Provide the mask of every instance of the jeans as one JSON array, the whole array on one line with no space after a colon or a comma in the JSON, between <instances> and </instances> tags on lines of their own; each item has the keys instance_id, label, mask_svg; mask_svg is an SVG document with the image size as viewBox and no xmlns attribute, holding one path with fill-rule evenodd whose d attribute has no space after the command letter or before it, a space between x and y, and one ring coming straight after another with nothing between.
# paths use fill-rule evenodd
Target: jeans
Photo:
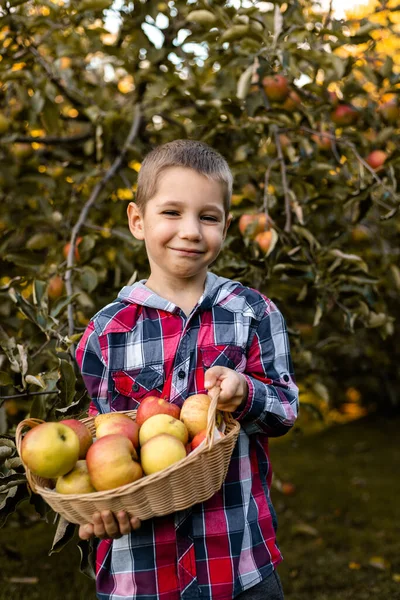
<instances>
[{"instance_id":1,"label":"jeans","mask_svg":"<svg viewBox=\"0 0 400 600\"><path fill-rule=\"evenodd\" d=\"M239 594L235 599L240 600L284 600L284 596L282 586L278 575L276 571L273 571L273 573L265 579L253 587Z\"/></svg>"}]
</instances>

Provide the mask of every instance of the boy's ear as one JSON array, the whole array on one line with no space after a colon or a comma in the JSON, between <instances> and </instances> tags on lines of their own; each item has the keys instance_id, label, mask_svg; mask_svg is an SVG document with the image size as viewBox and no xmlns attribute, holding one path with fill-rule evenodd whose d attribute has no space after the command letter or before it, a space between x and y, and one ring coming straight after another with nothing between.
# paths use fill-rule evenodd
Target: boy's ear
<instances>
[{"instance_id":1,"label":"boy's ear","mask_svg":"<svg viewBox=\"0 0 400 600\"><path fill-rule=\"evenodd\" d=\"M228 216L227 216L225 225L223 234L223 238L225 239L227 232L228 229L232 221L233 217L233 216L230 212Z\"/></svg>"},{"instance_id":2,"label":"boy's ear","mask_svg":"<svg viewBox=\"0 0 400 600\"><path fill-rule=\"evenodd\" d=\"M128 223L130 231L135 238L139 240L144 240L144 236L143 221L142 214L138 206L134 202L130 202L127 208Z\"/></svg>"}]
</instances>

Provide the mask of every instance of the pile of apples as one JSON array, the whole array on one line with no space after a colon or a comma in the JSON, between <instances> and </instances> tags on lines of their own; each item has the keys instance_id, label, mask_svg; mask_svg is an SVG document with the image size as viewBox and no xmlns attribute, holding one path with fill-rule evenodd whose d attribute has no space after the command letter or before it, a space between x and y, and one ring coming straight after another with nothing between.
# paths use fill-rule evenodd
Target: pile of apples
<instances>
[{"instance_id":1,"label":"pile of apples","mask_svg":"<svg viewBox=\"0 0 400 600\"><path fill-rule=\"evenodd\" d=\"M115 412L100 414L94 420L96 433L94 439L85 424L75 419L43 423L34 427L24 436L21 446L21 459L33 474L48 479L56 480L55 489L60 494L82 494L113 489L162 470L184 458L205 440L209 408L211 400L207 394L198 394L187 398L181 409L163 398L151 396L144 399L137 410L136 421L126 414ZM217 412L220 421L222 416Z\"/></svg>"}]
</instances>

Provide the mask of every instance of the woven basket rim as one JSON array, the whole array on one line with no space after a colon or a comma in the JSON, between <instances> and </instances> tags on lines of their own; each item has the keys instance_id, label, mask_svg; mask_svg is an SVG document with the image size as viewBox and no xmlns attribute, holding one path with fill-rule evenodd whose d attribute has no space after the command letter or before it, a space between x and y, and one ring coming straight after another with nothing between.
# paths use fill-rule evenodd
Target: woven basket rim
<instances>
[{"instance_id":1,"label":"woven basket rim","mask_svg":"<svg viewBox=\"0 0 400 600\"><path fill-rule=\"evenodd\" d=\"M32 473L21 459L22 463L27 474L28 483L34 492L45 497L50 497L60 501L67 500L72 504L76 501L82 504L89 504L97 500L105 500L117 497L123 497L130 494L147 487L153 482L159 482L168 478L171 473L177 471L183 466L187 466L197 461L199 456L203 455L211 451L215 445L229 445L233 437L239 434L240 426L239 422L234 419L230 413L224 412L224 419L229 431L221 438L212 442L211 447L209 444L209 438L206 438L204 447L197 449L178 461L166 468L153 474L143 476L139 479L133 482L107 490L98 491L82 494L61 494L54 489L40 484L37 481L46 479ZM31 427L46 421L33 418L27 418L20 422L17 427L17 442L19 452L19 447L22 442L22 432L25 427ZM93 424L95 416L90 416L78 420L86 424L88 423ZM115 411L124 414L135 417L137 410L129 410L127 411ZM33 487L30 480L32 480Z\"/></svg>"},{"instance_id":2,"label":"woven basket rim","mask_svg":"<svg viewBox=\"0 0 400 600\"><path fill-rule=\"evenodd\" d=\"M90 503L95 499L101 497L104 499L107 495L112 496L121 496L135 491L147 486L154 481L161 481L169 476L170 473L176 471L183 464L187 465L196 461L198 456L206 453L211 450L208 445L194 453L191 453L163 470L149 475L145 475L134 482L130 483L107 490L93 492L82 494L61 494L53 489L47 487L43 487L35 482L36 493L50 494L56 498L64 498L72 501L77 500ZM227 444L236 433L236 429L240 427L239 423L235 421L231 430L222 438L214 442L214 446L225 442ZM37 476L31 473L31 477L36 480Z\"/></svg>"}]
</instances>

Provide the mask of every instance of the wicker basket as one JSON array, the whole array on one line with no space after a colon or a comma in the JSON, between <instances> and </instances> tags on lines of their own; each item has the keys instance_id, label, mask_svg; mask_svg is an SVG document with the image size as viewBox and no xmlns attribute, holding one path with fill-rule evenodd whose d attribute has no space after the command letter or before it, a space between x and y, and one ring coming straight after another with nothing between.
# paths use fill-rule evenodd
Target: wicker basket
<instances>
[{"instance_id":1,"label":"wicker basket","mask_svg":"<svg viewBox=\"0 0 400 600\"><path fill-rule=\"evenodd\" d=\"M96 511L109 510L115 513L123 509L131 516L136 516L142 520L165 515L188 508L198 503L206 501L220 489L226 476L230 460L240 429L239 423L233 419L230 413L224 413L225 425L225 436L216 441L213 440L218 394L214 394L209 409L206 443L204 447L197 449L186 457L162 471L144 477L132 483L110 490L91 493L66 495L58 493L53 489L55 482L35 475L24 465L29 485L33 492L39 494L50 505L52 509L66 518L70 522L78 524L92 522L92 516ZM18 424L16 434L16 444L21 457L22 432L25 427L32 428L44 421L31 418L22 421ZM95 433L94 417L82 419L94 437ZM135 419L136 410L122 412Z\"/></svg>"}]
</instances>

